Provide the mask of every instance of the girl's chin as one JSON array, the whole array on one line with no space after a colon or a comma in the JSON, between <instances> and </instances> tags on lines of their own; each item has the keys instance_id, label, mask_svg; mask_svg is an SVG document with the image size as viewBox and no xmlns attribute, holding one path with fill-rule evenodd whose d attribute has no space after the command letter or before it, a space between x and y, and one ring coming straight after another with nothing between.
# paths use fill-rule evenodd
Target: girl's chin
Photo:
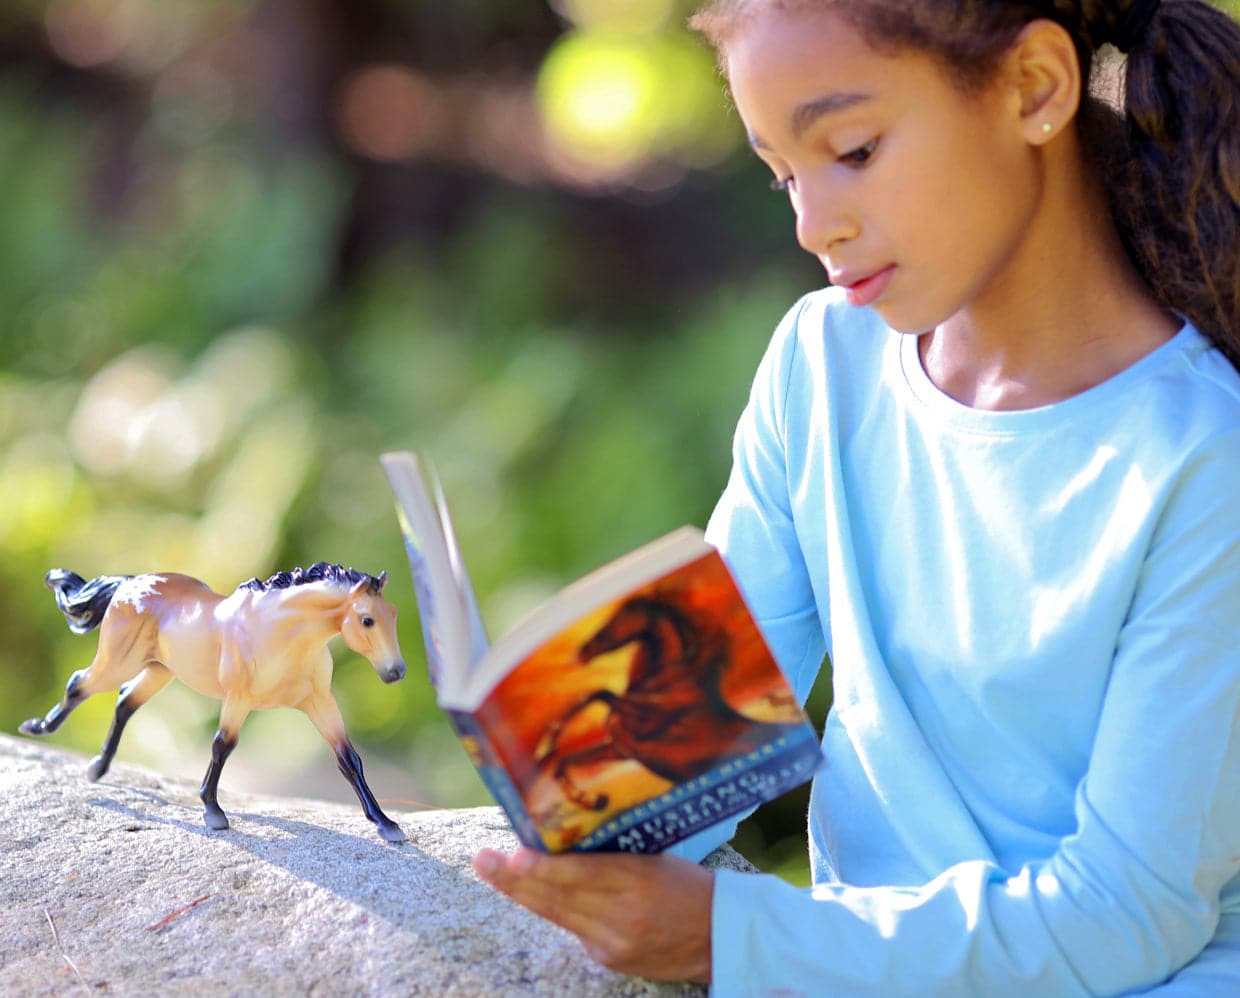
<instances>
[{"instance_id":1,"label":"girl's chin","mask_svg":"<svg viewBox=\"0 0 1240 998\"><path fill-rule=\"evenodd\" d=\"M912 302L907 296L887 294L869 306L893 331L909 335L919 335L933 330L946 321L953 313L951 307L941 302Z\"/></svg>"},{"instance_id":2,"label":"girl's chin","mask_svg":"<svg viewBox=\"0 0 1240 998\"><path fill-rule=\"evenodd\" d=\"M919 335L932 330L943 320L939 319L927 319L924 313L920 315L911 315L887 303L878 303L871 307L883 320L887 326L896 332L907 335Z\"/></svg>"}]
</instances>

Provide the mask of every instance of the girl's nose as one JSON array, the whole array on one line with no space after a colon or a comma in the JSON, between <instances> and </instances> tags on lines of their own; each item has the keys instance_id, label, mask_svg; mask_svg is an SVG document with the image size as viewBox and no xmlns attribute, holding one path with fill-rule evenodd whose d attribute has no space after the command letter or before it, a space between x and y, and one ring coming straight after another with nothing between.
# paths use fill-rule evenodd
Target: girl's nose
<instances>
[{"instance_id":1,"label":"girl's nose","mask_svg":"<svg viewBox=\"0 0 1240 998\"><path fill-rule=\"evenodd\" d=\"M814 256L824 255L839 242L854 238L857 234L857 226L840 197L827 189L827 185L810 180L803 183L799 182L791 192L791 198L796 216L796 234L799 245Z\"/></svg>"}]
</instances>

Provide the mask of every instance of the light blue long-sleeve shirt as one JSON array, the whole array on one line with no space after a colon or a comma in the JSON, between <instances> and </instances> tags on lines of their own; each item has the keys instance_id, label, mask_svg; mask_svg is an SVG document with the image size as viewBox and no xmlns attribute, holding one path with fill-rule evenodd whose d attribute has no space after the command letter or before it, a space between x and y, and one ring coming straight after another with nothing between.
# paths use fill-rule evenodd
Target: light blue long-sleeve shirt
<instances>
[{"instance_id":1,"label":"light blue long-sleeve shirt","mask_svg":"<svg viewBox=\"0 0 1240 998\"><path fill-rule=\"evenodd\" d=\"M736 436L733 473L707 532L728 560L793 686L806 697L826 651L833 665L834 702L822 738L827 764L814 781L809 820L813 888L802 892L771 876L717 874L712 929L714 994L723 995L1068 995L1132 993L1174 977L1165 995L1240 995L1240 377L1192 326L1124 372L1065 402L1025 411L975 411L943 395L923 373L916 343L829 290L804 298L781 323L759 370ZM700 852L723 833L690 844Z\"/></svg>"}]
</instances>

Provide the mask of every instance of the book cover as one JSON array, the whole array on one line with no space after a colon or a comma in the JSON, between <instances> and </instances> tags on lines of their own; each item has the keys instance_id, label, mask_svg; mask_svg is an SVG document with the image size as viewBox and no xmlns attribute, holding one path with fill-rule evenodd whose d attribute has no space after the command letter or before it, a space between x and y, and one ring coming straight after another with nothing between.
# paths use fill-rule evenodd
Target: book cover
<instances>
[{"instance_id":1,"label":"book cover","mask_svg":"<svg viewBox=\"0 0 1240 998\"><path fill-rule=\"evenodd\" d=\"M489 647L440 489L415 456L403 453L382 456L398 500L398 515L408 551L437 695L481 776L526 845L543 850L656 852L807 781L822 761L818 738L771 654L722 558L695 528L682 528L584 577L551 599L499 641Z\"/></svg>"}]
</instances>

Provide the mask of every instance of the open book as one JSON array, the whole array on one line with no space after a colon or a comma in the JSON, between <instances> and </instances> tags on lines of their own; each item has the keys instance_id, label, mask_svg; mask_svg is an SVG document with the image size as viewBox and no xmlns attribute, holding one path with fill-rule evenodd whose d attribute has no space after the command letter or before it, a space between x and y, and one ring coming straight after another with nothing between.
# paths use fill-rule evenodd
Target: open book
<instances>
[{"instance_id":1,"label":"open book","mask_svg":"<svg viewBox=\"0 0 1240 998\"><path fill-rule=\"evenodd\" d=\"M723 560L696 528L680 528L565 587L491 646L456 541L445 498L433 469L411 452L392 452L380 457L393 491L413 577L432 683L467 752L524 844L542 850L656 852L807 781L822 761L817 736L778 667Z\"/></svg>"}]
</instances>

